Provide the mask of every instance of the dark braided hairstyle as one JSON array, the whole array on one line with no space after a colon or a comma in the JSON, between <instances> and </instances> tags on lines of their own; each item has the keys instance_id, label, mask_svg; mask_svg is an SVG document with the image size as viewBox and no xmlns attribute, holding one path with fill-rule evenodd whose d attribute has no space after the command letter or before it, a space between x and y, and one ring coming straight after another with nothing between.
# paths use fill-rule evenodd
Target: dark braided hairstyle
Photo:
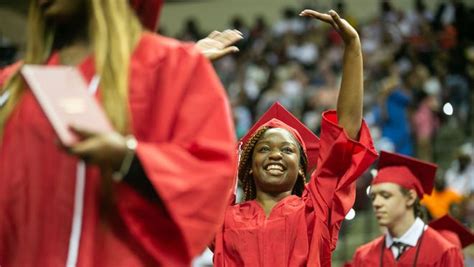
<instances>
[{"instance_id":1,"label":"dark braided hairstyle","mask_svg":"<svg viewBox=\"0 0 474 267\"><path fill-rule=\"evenodd\" d=\"M263 127L256 132L255 132L243 147L241 152L238 169L238 178L243 188L244 194L244 201L252 200L256 198L256 187L255 182L253 176L251 172L252 166L252 157L254 149L257 143L263 135L271 127ZM305 186L306 181L307 163L307 158L301 145L297 140L300 153L300 171L298 171L298 177L294 187L291 194L296 195L301 197Z\"/></svg>"}]
</instances>

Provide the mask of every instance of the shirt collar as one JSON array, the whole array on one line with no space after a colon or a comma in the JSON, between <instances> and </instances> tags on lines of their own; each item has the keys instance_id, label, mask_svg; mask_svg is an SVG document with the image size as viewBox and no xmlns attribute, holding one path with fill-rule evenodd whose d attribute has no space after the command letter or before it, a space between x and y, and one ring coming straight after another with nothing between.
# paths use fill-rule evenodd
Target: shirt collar
<instances>
[{"instance_id":1,"label":"shirt collar","mask_svg":"<svg viewBox=\"0 0 474 267\"><path fill-rule=\"evenodd\" d=\"M423 232L426 228L426 226L424 222L418 217L417 217L411 227L399 238L395 238L391 236L389 232L386 233L385 244L388 249L392 246L393 242L397 241L410 246L415 247L417 243L419 238Z\"/></svg>"}]
</instances>

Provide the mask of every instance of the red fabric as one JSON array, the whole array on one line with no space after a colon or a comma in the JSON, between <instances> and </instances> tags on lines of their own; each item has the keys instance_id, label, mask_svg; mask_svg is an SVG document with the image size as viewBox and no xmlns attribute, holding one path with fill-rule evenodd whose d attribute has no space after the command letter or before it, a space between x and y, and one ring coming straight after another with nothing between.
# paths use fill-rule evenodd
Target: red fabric
<instances>
[{"instance_id":1,"label":"red fabric","mask_svg":"<svg viewBox=\"0 0 474 267\"><path fill-rule=\"evenodd\" d=\"M163 4L163 0L130 0L130 4L135 11L141 22L144 27L153 32L156 30L159 23L159 18L161 9Z\"/></svg>"},{"instance_id":2,"label":"red fabric","mask_svg":"<svg viewBox=\"0 0 474 267\"><path fill-rule=\"evenodd\" d=\"M319 138L290 112L282 106L279 102L275 102L259 119L252 127L245 136L242 137L240 141L241 146L248 142L250 138L264 126L269 126L272 128L283 128L291 132L293 135L299 142L302 146L306 155L308 163L307 170L309 172L313 171L317 163L319 151Z\"/></svg>"},{"instance_id":3,"label":"red fabric","mask_svg":"<svg viewBox=\"0 0 474 267\"><path fill-rule=\"evenodd\" d=\"M228 102L224 91L209 62L191 45L185 45L173 40L151 34L144 34L132 57L129 101L132 120L132 131L139 143L137 154L151 183L161 200L159 203L149 201L126 183L115 184L115 206L101 208L100 176L97 168L88 165L87 172L83 221L78 266L187 266L192 258L201 252L212 239L222 220L228 195L222 193L230 190L236 164L235 139ZM0 265L8 267L25 266L64 266L67 254L73 209L77 158L69 155L55 144L56 135L31 93L27 90L6 125L0 152ZM94 73L93 58L88 58L79 67L88 82Z\"/></svg>"},{"instance_id":4,"label":"red fabric","mask_svg":"<svg viewBox=\"0 0 474 267\"><path fill-rule=\"evenodd\" d=\"M459 248L445 240L442 236L430 227L428 227L424 233L422 243L420 249L416 266L436 267L457 266L463 266L463 259L462 254ZM383 265L385 267L412 267L416 253L416 248L412 247L406 250L401 256L397 262L394 258L392 251L385 247L383 236L376 239L371 242L360 247L355 252L352 264L353 267L379 267L380 265L381 247L384 246Z\"/></svg>"},{"instance_id":5,"label":"red fabric","mask_svg":"<svg viewBox=\"0 0 474 267\"><path fill-rule=\"evenodd\" d=\"M474 233L467 227L448 214L440 218L429 223L430 227L436 230L444 237L453 244L458 245L462 249L474 243Z\"/></svg>"},{"instance_id":6,"label":"red fabric","mask_svg":"<svg viewBox=\"0 0 474 267\"><path fill-rule=\"evenodd\" d=\"M283 122L277 119L272 119L261 126L259 129L266 127L273 128L280 128L285 129L288 131L297 139L298 143L300 143L303 149L305 154L306 154L306 146L302 138L298 132L294 129Z\"/></svg>"},{"instance_id":7,"label":"red fabric","mask_svg":"<svg viewBox=\"0 0 474 267\"><path fill-rule=\"evenodd\" d=\"M407 189L414 189L421 200L424 194L431 194L433 187L437 166L437 165L410 157L404 155L382 151L378 163L378 173L372 182L372 184L387 183L395 183Z\"/></svg>"},{"instance_id":8,"label":"red fabric","mask_svg":"<svg viewBox=\"0 0 474 267\"><path fill-rule=\"evenodd\" d=\"M447 230L437 230L445 239L454 245L460 248L461 249L463 249L463 246L458 235L455 233L451 231Z\"/></svg>"},{"instance_id":9,"label":"red fabric","mask_svg":"<svg viewBox=\"0 0 474 267\"><path fill-rule=\"evenodd\" d=\"M358 142L350 139L341 127L337 126L337 119L335 111L323 113L323 118L318 165L301 198L293 195L283 199L274 207L268 218L259 204L254 200L231 206L227 209L224 224L221 230L217 233L214 246L214 263L215 267L224 266L269 266L273 267L284 266L330 266L331 252L335 248L339 229L343 219L354 203L355 197L355 181L377 157L372 142L369 131L365 123L361 126L360 138Z\"/></svg>"},{"instance_id":10,"label":"red fabric","mask_svg":"<svg viewBox=\"0 0 474 267\"><path fill-rule=\"evenodd\" d=\"M399 185L407 189L414 189L421 200L424 192L421 183L411 171L405 167L401 166L393 166L391 167L387 167L382 169L378 172L376 177L372 183L373 185L381 183L394 183Z\"/></svg>"}]
</instances>

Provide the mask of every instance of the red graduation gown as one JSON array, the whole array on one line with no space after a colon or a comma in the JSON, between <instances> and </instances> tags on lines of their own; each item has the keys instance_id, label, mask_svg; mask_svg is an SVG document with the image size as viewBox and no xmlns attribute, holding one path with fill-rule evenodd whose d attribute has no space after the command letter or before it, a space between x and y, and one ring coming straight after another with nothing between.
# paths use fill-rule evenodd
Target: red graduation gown
<instances>
[{"instance_id":1,"label":"red graduation gown","mask_svg":"<svg viewBox=\"0 0 474 267\"><path fill-rule=\"evenodd\" d=\"M297 196L288 196L276 204L268 218L259 204L255 201L248 201L237 205L229 206L226 212L225 219L222 229L217 233L214 246L214 266L266 266L270 267L287 266L330 266L331 252L335 247L340 226L343 219L354 203L355 197L355 181L376 158L377 154L374 150L368 128L364 123L361 128L359 141L354 141L349 138L342 128L337 125L337 119L335 111L330 111L323 114L323 118L320 145L320 152L317 167L301 198Z\"/></svg>"},{"instance_id":2,"label":"red graduation gown","mask_svg":"<svg viewBox=\"0 0 474 267\"><path fill-rule=\"evenodd\" d=\"M456 246L451 244L447 241L437 232L429 227L424 232L423 237L419 251L416 266L423 267L458 267L463 266L462 252ZM380 265L381 247L384 246L383 265L385 267L393 267L397 266L402 267L412 267L414 263L416 252L416 248L412 247L406 250L401 256L397 263L390 249L385 247L384 240L384 235L358 248L355 253L353 259L352 266L357 267L379 267Z\"/></svg>"},{"instance_id":3,"label":"red graduation gown","mask_svg":"<svg viewBox=\"0 0 474 267\"><path fill-rule=\"evenodd\" d=\"M148 33L144 33L132 56L129 100L132 125L131 129L138 141L137 155L149 180L162 203L152 202L126 183L122 182L114 185L115 207L106 213L100 210L101 202L99 184L101 179L97 167L87 166L82 231L77 266L187 266L194 256L200 253L212 239L222 220L229 195L221 194L230 190L236 162L235 139L229 107L225 93L209 62L193 46ZM73 212L77 159L69 155L55 144L57 137L30 90L26 90L7 123L0 150L0 266L65 266ZM90 81L94 73L93 58L88 58L79 67L86 80ZM54 54L47 64L55 64L58 56Z\"/></svg>"}]
</instances>

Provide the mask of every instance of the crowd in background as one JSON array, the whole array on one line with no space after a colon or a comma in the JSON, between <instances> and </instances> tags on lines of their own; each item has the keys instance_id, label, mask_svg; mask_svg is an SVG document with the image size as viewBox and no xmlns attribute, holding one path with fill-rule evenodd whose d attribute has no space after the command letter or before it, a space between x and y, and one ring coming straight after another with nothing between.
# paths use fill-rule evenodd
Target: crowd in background
<instances>
[{"instance_id":1,"label":"crowd in background","mask_svg":"<svg viewBox=\"0 0 474 267\"><path fill-rule=\"evenodd\" d=\"M381 1L378 15L362 24L344 10L344 2L337 2L333 8L358 29L363 47L365 83L364 116L370 127L377 148L404 154L437 163L439 167L434 193L423 201L431 218L437 218L449 212L474 230L474 165L473 161L474 111L474 31L474 7L457 0L440 2L434 10L428 9L421 0L416 0L410 10L398 10L388 1ZM245 39L238 44L240 52L224 58L214 64L232 104L238 137L245 134L255 120L274 102L278 101L304 121L306 125L317 133L319 129L321 112L335 107L342 67L342 41L337 33L327 25L299 17L298 10L287 8L283 12L280 20L270 25L261 15L249 26L238 15L232 18L229 26L242 32ZM204 37L213 29L201 29L197 21L190 18L177 38L182 40L195 41ZM356 212L370 209L370 203L365 193L371 176L368 172L359 182L358 198L355 206ZM0 67L14 61L16 48L0 36ZM319 6L307 6L317 10ZM166 36L166 29L161 30Z\"/></svg>"},{"instance_id":2,"label":"crowd in background","mask_svg":"<svg viewBox=\"0 0 474 267\"><path fill-rule=\"evenodd\" d=\"M334 9L358 29L363 47L365 75L365 118L370 126L377 148L412 156L439 164L439 178L435 192L448 190L454 193L450 200L467 199L474 193L473 134L474 39L474 33L470 27L474 26L474 7L457 0L440 2L434 10L427 9L423 0L415 0L410 10L397 10L390 1L381 1L379 14L365 23L360 23L345 11L344 1L337 2ZM270 26L262 16L256 18L252 25L248 25L238 16L232 17L229 27L237 29L243 33L245 40L239 43L240 52L220 60L214 65L232 101L238 137L242 136L259 116L275 101L279 101L316 133L319 129L321 112L335 107L341 72L343 42L335 31L326 25L302 18L297 15L298 10L288 8L282 11L282 18ZM182 40L195 41L204 37L209 32L201 29L197 21L190 18L177 38ZM467 206L466 215L473 213L474 199ZM438 217L439 212L435 210L431 217ZM308 6L317 10L319 6ZM167 29L161 29L165 35Z\"/></svg>"},{"instance_id":3,"label":"crowd in background","mask_svg":"<svg viewBox=\"0 0 474 267\"><path fill-rule=\"evenodd\" d=\"M397 10L390 1L381 1L379 15L364 23L360 23L344 10L344 2L338 2L333 8L359 30L364 53L365 95L364 106L365 118L370 126L377 149L397 152L437 163L439 167L434 193L423 201L429 218L437 218L449 212L464 223L474 227L474 165L473 161L474 97L474 33L471 28L474 24L474 7L457 0L440 2L434 10L427 9L423 0L415 0L410 10ZM245 40L239 43L240 53L223 58L214 65L231 99L238 136L242 136L259 116L275 101L279 101L314 131L318 133L322 111L335 108L342 68L342 41L331 27L299 17L296 9L288 8L282 11L282 19L269 25L262 16L256 18L252 25L248 25L238 16L232 17L229 27L237 29L244 34ZM208 31L201 29L197 21L190 18L177 38L183 40L194 41L204 37ZM359 182L356 212L370 209L370 202L366 196L366 189L372 176L368 173ZM317 10L319 6L308 6Z\"/></svg>"}]
</instances>

